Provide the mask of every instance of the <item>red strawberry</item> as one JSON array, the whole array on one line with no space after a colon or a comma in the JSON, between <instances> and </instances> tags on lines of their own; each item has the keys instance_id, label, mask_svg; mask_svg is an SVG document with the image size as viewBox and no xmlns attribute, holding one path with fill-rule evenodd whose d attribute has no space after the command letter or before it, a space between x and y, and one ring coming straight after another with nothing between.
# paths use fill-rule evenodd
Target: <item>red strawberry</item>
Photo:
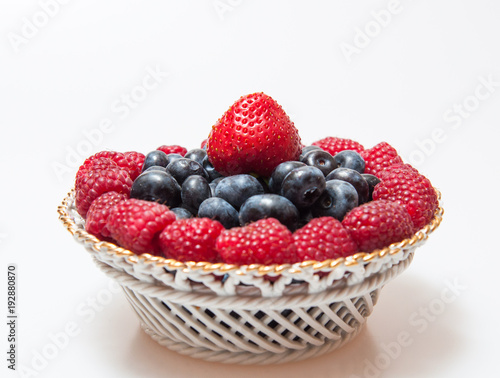
<instances>
[{"instance_id":1,"label":"red strawberry","mask_svg":"<svg viewBox=\"0 0 500 378\"><path fill-rule=\"evenodd\" d=\"M303 227L297 230L293 233L293 237L297 250L297 258L302 261L309 260L313 260L322 261L328 259L334 259L351 255L357 252L357 246L347 231L337 219L330 217L322 217L318 218L314 218Z\"/></svg>"},{"instance_id":2,"label":"red strawberry","mask_svg":"<svg viewBox=\"0 0 500 378\"><path fill-rule=\"evenodd\" d=\"M224 262L231 264L245 265L254 264L265 264L263 265L276 264L293 263L297 262L296 249L291 232L275 218L265 218L249 224L243 227L236 227L231 229L223 230L219 236L216 243L216 247Z\"/></svg>"},{"instance_id":3,"label":"red strawberry","mask_svg":"<svg viewBox=\"0 0 500 378\"><path fill-rule=\"evenodd\" d=\"M110 240L110 234L107 225L107 219L112 208L118 203L128 198L123 194L112 191L103 194L93 201L87 213L86 218L85 227L86 231L101 239L106 240Z\"/></svg>"},{"instance_id":4,"label":"red strawberry","mask_svg":"<svg viewBox=\"0 0 500 378\"><path fill-rule=\"evenodd\" d=\"M160 233L165 227L174 222L176 218L175 214L166 206L158 203L136 199L128 199L117 203L111 210L107 222L107 227L112 238L122 247L130 250L138 254L144 253L159 254L158 237Z\"/></svg>"},{"instance_id":5,"label":"red strawberry","mask_svg":"<svg viewBox=\"0 0 500 378\"><path fill-rule=\"evenodd\" d=\"M402 164L403 162L401 158L393 147L386 142L382 142L369 149L365 150L360 153L365 161L365 169L364 173L371 174L376 176L384 169L394 164Z\"/></svg>"},{"instance_id":6,"label":"red strawberry","mask_svg":"<svg viewBox=\"0 0 500 378\"><path fill-rule=\"evenodd\" d=\"M224 175L231 175L245 173L255 173L265 176L270 176L274 168L282 162L292 160L297 160L301 150L301 140L293 123L278 103L263 93L256 93L242 97L232 105L216 123L213 127L207 141L207 151L210 161L216 170Z\"/></svg>"},{"instance_id":7,"label":"red strawberry","mask_svg":"<svg viewBox=\"0 0 500 378\"><path fill-rule=\"evenodd\" d=\"M437 194L430 181L411 166L407 165L393 165L380 173L381 181L375 188L373 194L373 199L380 199L394 201L405 207L412 219L416 231L423 227L431 221L438 206L438 201Z\"/></svg>"},{"instance_id":8,"label":"red strawberry","mask_svg":"<svg viewBox=\"0 0 500 378\"><path fill-rule=\"evenodd\" d=\"M168 154L175 153L179 154L183 156L187 153L187 149L181 146L175 145L163 145L159 147L156 149L162 151L168 155Z\"/></svg>"},{"instance_id":9,"label":"red strawberry","mask_svg":"<svg viewBox=\"0 0 500 378\"><path fill-rule=\"evenodd\" d=\"M104 165L100 166L95 166L89 165L89 169L85 169L78 173L75 185L75 203L77 212L85 219L88 210L94 200L106 192L114 191L123 194L128 197L133 183L127 171L116 166L108 166Z\"/></svg>"},{"instance_id":10,"label":"red strawberry","mask_svg":"<svg viewBox=\"0 0 500 378\"><path fill-rule=\"evenodd\" d=\"M166 227L161 233L159 237L159 242L160 248L166 258L175 259L181 261L194 261L217 262L219 259L219 255L215 247L216 239L224 228L220 222L207 218L191 218L187 219L180 219L175 221Z\"/></svg>"},{"instance_id":11,"label":"red strawberry","mask_svg":"<svg viewBox=\"0 0 500 378\"><path fill-rule=\"evenodd\" d=\"M360 251L365 252L370 252L376 249L382 248L391 244L402 240L411 236L413 232L413 223L406 209L398 203L384 200L375 200L352 209L343 219L342 224L348 231L353 239L357 244Z\"/></svg>"},{"instance_id":12,"label":"red strawberry","mask_svg":"<svg viewBox=\"0 0 500 378\"><path fill-rule=\"evenodd\" d=\"M355 141L349 139L334 137L327 137L312 143L312 145L315 145L330 153L333 157L339 152L346 150L352 150L361 153L365 148L359 143Z\"/></svg>"}]
</instances>

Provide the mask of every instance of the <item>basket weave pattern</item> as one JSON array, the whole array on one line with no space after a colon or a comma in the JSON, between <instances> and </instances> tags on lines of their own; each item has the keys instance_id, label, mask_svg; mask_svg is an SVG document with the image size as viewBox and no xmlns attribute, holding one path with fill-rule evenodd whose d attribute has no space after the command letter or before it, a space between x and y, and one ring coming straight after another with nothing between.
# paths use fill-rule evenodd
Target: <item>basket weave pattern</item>
<instances>
[{"instance_id":1,"label":"basket weave pattern","mask_svg":"<svg viewBox=\"0 0 500 378\"><path fill-rule=\"evenodd\" d=\"M358 334L377 301L381 288L407 268L412 261L415 249L424 243L428 236L441 222L443 210L439 207L432 222L410 238L369 254L362 253L343 259L265 266L260 265L238 266L225 264L185 263L145 254L138 256L111 243L103 242L85 232L84 223L74 208L74 195L71 191L58 209L61 220L67 229L91 254L98 267L109 277L115 280L121 285L145 332L160 344L180 353L211 361L247 364L266 364L300 360L325 353L341 346Z\"/></svg>"}]
</instances>

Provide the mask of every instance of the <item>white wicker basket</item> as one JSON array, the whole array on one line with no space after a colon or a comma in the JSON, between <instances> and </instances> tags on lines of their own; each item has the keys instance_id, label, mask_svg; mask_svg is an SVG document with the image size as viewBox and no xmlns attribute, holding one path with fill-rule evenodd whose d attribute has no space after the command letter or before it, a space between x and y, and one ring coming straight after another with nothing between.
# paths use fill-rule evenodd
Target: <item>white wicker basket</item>
<instances>
[{"instance_id":1,"label":"white wicker basket","mask_svg":"<svg viewBox=\"0 0 500 378\"><path fill-rule=\"evenodd\" d=\"M299 360L319 355L337 348L352 339L361 329L377 301L381 288L407 268L412 261L415 249L424 243L430 233L438 227L442 219L443 209L439 207L432 221L410 238L371 253L359 253L347 258L268 266L258 265L240 266L218 263L186 263L145 254L139 256L114 244L101 241L84 230L84 222L74 208L74 194L72 190L58 208L59 218L70 233L90 252L99 268L122 286L126 296L140 319L142 328L157 342L180 353L210 361L246 364L268 364Z\"/></svg>"}]
</instances>

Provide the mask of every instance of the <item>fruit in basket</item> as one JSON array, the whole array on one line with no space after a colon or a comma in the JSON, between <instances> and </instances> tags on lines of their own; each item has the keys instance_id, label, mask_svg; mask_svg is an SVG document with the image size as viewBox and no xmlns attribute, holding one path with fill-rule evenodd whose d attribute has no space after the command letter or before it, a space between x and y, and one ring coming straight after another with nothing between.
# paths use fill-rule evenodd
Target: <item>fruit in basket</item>
<instances>
[{"instance_id":1,"label":"fruit in basket","mask_svg":"<svg viewBox=\"0 0 500 378\"><path fill-rule=\"evenodd\" d=\"M269 96L262 93L256 93L243 96L233 104L213 126L207 141L207 152L210 161L216 170L224 175L231 175L245 173L254 173L265 176L270 176L275 167L285 161L298 160L301 150L301 141L298 132L293 123L278 103Z\"/></svg>"}]
</instances>

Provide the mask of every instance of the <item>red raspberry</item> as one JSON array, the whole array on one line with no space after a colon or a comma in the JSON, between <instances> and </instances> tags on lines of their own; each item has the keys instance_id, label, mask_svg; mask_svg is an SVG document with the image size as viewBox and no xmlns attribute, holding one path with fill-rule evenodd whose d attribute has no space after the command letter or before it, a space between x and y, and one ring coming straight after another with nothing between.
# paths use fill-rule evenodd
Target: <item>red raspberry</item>
<instances>
[{"instance_id":1,"label":"red raspberry","mask_svg":"<svg viewBox=\"0 0 500 378\"><path fill-rule=\"evenodd\" d=\"M312 145L315 145L330 153L333 156L340 152L344 150L352 150L361 153L365 148L359 143L355 141L349 139L334 137L327 137L312 143Z\"/></svg>"},{"instance_id":2,"label":"red raspberry","mask_svg":"<svg viewBox=\"0 0 500 378\"><path fill-rule=\"evenodd\" d=\"M135 180L142 171L143 163L144 165L145 156L144 154L139 152L133 151L129 151L124 153L125 157L130 161L134 161L136 163L137 169L132 172L131 176L132 180Z\"/></svg>"},{"instance_id":3,"label":"red raspberry","mask_svg":"<svg viewBox=\"0 0 500 378\"><path fill-rule=\"evenodd\" d=\"M254 264L265 264L263 265L275 264L294 263L298 261L296 254L296 248L293 242L293 236L291 232L275 218L265 218L249 224L243 227L237 227L222 231L217 240L216 247L220 254L224 262L231 264L245 265Z\"/></svg>"},{"instance_id":4,"label":"red raspberry","mask_svg":"<svg viewBox=\"0 0 500 378\"><path fill-rule=\"evenodd\" d=\"M118 203L128 198L123 194L112 191L103 194L93 201L87 213L86 218L85 227L86 231L103 240L109 240L111 236L107 227L107 221L110 211Z\"/></svg>"},{"instance_id":5,"label":"red raspberry","mask_svg":"<svg viewBox=\"0 0 500 378\"><path fill-rule=\"evenodd\" d=\"M159 237L159 242L160 248L166 258L175 259L181 261L194 261L217 262L219 259L219 255L215 247L216 239L224 228L220 222L207 218L190 218L188 219L179 219L167 226L161 233Z\"/></svg>"},{"instance_id":6,"label":"red raspberry","mask_svg":"<svg viewBox=\"0 0 500 378\"><path fill-rule=\"evenodd\" d=\"M166 206L158 203L136 199L128 199L117 204L111 209L108 219L107 226L112 238L122 247L130 250L138 254L145 253L156 254L160 254L158 243L158 237L160 233L165 227L174 222L176 218L175 214Z\"/></svg>"},{"instance_id":7,"label":"red raspberry","mask_svg":"<svg viewBox=\"0 0 500 378\"><path fill-rule=\"evenodd\" d=\"M412 219L416 231L423 227L431 221L438 206L438 201L437 194L430 181L424 176L418 173L418 171L409 165L394 165L381 172L381 182L375 188L373 194L373 200L380 199L394 201L405 207Z\"/></svg>"},{"instance_id":8,"label":"red raspberry","mask_svg":"<svg viewBox=\"0 0 500 378\"><path fill-rule=\"evenodd\" d=\"M168 154L175 153L179 154L183 156L187 153L187 149L181 146L175 145L163 145L159 147L156 149L162 151L168 155Z\"/></svg>"},{"instance_id":9,"label":"red raspberry","mask_svg":"<svg viewBox=\"0 0 500 378\"><path fill-rule=\"evenodd\" d=\"M402 240L411 236L413 232L413 223L406 209L398 203L384 200L375 200L352 209L345 217L342 222L343 226L347 229L353 239L357 244L360 251L366 252L370 252L375 249L382 248L391 244Z\"/></svg>"},{"instance_id":10,"label":"red raspberry","mask_svg":"<svg viewBox=\"0 0 500 378\"><path fill-rule=\"evenodd\" d=\"M133 183L127 171L123 170L118 167L108 166L97 167L91 166L91 169L83 170L77 178L75 185L75 203L77 212L85 219L88 210L94 200L106 192L114 191L129 196L132 184Z\"/></svg>"},{"instance_id":11,"label":"red raspberry","mask_svg":"<svg viewBox=\"0 0 500 378\"><path fill-rule=\"evenodd\" d=\"M403 162L401 158L393 147L386 142L382 142L369 149L365 150L360 153L365 161L365 169L364 173L371 174L377 176L382 170L391 165L396 164L402 164Z\"/></svg>"},{"instance_id":12,"label":"red raspberry","mask_svg":"<svg viewBox=\"0 0 500 378\"><path fill-rule=\"evenodd\" d=\"M262 92L243 96L233 104L213 126L207 142L207 152L209 159L216 171L224 175L229 175L247 173L254 173L264 176L269 177L276 166L285 161L298 160L301 150L301 140L293 123L278 103L273 99Z\"/></svg>"},{"instance_id":13,"label":"red raspberry","mask_svg":"<svg viewBox=\"0 0 500 378\"><path fill-rule=\"evenodd\" d=\"M119 152L113 151L102 151L93 155L85 160L80 169L89 169L90 166L95 166L94 160L98 160L103 161L102 158L106 158L112 160L119 167L127 171L132 179L133 181L140 173L142 166L138 168L137 162L133 159L128 158L125 154Z\"/></svg>"},{"instance_id":14,"label":"red raspberry","mask_svg":"<svg viewBox=\"0 0 500 378\"><path fill-rule=\"evenodd\" d=\"M332 217L322 217L313 219L303 227L297 230L293 233L293 237L297 250L297 256L300 261L311 260L322 261L328 259L334 259L351 255L357 252L357 246L347 231L338 220Z\"/></svg>"}]
</instances>

